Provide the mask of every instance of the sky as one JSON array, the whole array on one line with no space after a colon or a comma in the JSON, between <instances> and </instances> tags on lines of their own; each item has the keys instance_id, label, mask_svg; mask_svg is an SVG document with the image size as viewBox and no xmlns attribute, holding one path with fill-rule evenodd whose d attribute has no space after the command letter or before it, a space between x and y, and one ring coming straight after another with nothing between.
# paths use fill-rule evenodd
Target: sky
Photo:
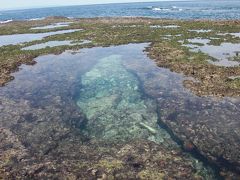
<instances>
[{"instance_id":1,"label":"sky","mask_svg":"<svg viewBox=\"0 0 240 180\"><path fill-rule=\"evenodd\" d=\"M0 0L0 10L17 9L31 8L42 7L60 6L75 5L96 4L115 3L137 2L145 2L164 1L168 1L166 0Z\"/></svg>"}]
</instances>

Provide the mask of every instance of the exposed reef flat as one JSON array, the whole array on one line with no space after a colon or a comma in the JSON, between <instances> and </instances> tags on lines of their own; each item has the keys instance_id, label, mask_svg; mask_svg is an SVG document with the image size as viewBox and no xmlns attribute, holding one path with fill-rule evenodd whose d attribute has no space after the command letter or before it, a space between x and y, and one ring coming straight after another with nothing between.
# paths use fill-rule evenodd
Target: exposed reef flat
<instances>
[{"instance_id":1,"label":"exposed reef flat","mask_svg":"<svg viewBox=\"0 0 240 180\"><path fill-rule=\"evenodd\" d=\"M169 68L173 71L183 73L188 76L194 77L196 81L188 81L184 82L186 87L190 89L194 92L199 95L230 96L240 96L240 91L239 80L229 80L229 76L240 76L240 66L231 67L217 66L209 63L210 60L220 61L202 52L191 52L189 47L182 46L181 40L185 44L189 43L188 39L199 38L210 39L208 44L213 45L221 46L221 43L231 43L236 44L240 42L239 36L232 35L240 32L240 25L239 21L186 21L166 20L142 18L104 18L82 19L70 19L59 17L52 18L37 21L15 22L11 22L0 26L0 35L35 33L44 33L59 30L67 30L82 29L82 31L65 34L54 35L43 38L43 39L25 43L0 47L0 84L3 85L13 78L9 74L17 69L21 63L32 64L34 58L42 54L55 53L59 53L67 49L76 49L86 47L107 46L131 43L152 42L148 49L150 57L154 59L159 66ZM48 47L44 49L32 51L22 51L21 49L29 46L58 40L61 41L76 41L81 42L88 39L92 42L85 45L77 44L71 47L66 45L54 47ZM59 23L57 22L69 22L68 26L61 27L57 27L53 29L33 29L31 27L49 25ZM234 57L230 57L229 63L239 60L238 54ZM152 26L173 26L178 28L152 28Z\"/></svg>"},{"instance_id":2,"label":"exposed reef flat","mask_svg":"<svg viewBox=\"0 0 240 180\"><path fill-rule=\"evenodd\" d=\"M234 35L240 31L240 21L184 21L138 18L116 18L70 19L58 17L38 21L18 22L11 22L0 26L0 35L35 33L43 33L61 30L82 30L65 34L58 34L34 41L13 45L0 46L0 83L7 86L0 88L1 139L0 147L1 155L0 174L5 178L21 177L34 178L60 178L58 171L64 172L64 177L75 179L87 177L92 178L110 178L122 179L127 178L150 179L166 179L170 178L183 179L214 179L203 166L194 159L190 158L188 153L182 151L179 145L186 150L202 156L216 167L222 177L239 179L240 168L239 139L240 135L239 126L240 66L227 67L214 65L208 61L221 61L200 51L194 51L184 45L192 44L200 47L206 44L199 42L189 42L190 38L209 39L208 45L221 46L222 43L239 44L240 38ZM98 53L94 51L83 55L87 48L107 47L132 43L142 43L148 42L144 54L135 54L134 48L129 50L130 57L125 57L130 63L122 62L123 57L109 53L106 58L107 49ZM75 42L70 45L56 46L33 50L21 50L27 47L54 41L64 41ZM33 64L39 62L34 66L25 71L25 75L18 78L18 74L13 74L21 64ZM57 27L53 29L31 29L34 27L51 25L62 22L71 22L67 26ZM236 53L226 61L238 61L240 55ZM170 135L178 140L179 144L175 146L169 139ZM141 57L147 55L150 59L140 62ZM159 130L159 124L165 127L168 132ZM154 63L148 66L151 58L160 68L155 67ZM73 89L81 81L77 92ZM169 28L151 28L153 27L171 27ZM142 98L146 93L149 97ZM15 76L16 80L10 82ZM80 44L85 41L90 43ZM154 67L159 70L154 72ZM95 61L96 55L99 59ZM86 64L91 61L91 65ZM82 67L77 69L72 67ZM76 102L72 99L76 97Z\"/></svg>"}]
</instances>

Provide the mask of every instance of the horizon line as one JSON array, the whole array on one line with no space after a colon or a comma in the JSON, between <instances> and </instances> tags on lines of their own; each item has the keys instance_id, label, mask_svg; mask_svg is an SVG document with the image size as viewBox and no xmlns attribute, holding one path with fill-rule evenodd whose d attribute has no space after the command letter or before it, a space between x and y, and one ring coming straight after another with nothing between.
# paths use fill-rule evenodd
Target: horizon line
<instances>
[{"instance_id":1,"label":"horizon line","mask_svg":"<svg viewBox=\"0 0 240 180\"><path fill-rule=\"evenodd\" d=\"M177 2L182 1L180 2L189 1L187 2L192 1L197 1L195 0L165 0L151 1L141 2L143 1L138 1L136 0L136 2L118 2L102 3L98 3L82 4L59 5L41 6L25 7L14 8L12 9L9 8L5 9L1 9L0 7L0 11L5 11L22 10L36 9L49 8L53 8L62 7L79 6L84 6L99 5L116 4L124 4L141 3L149 3L164 2L168 2L166 1L173 2Z\"/></svg>"}]
</instances>

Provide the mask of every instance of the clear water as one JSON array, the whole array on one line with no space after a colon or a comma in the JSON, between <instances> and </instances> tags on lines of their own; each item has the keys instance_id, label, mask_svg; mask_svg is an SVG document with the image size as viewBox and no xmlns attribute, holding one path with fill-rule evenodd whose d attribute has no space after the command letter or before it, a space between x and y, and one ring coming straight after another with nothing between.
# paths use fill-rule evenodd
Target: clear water
<instances>
[{"instance_id":1,"label":"clear water","mask_svg":"<svg viewBox=\"0 0 240 180\"><path fill-rule=\"evenodd\" d=\"M81 31L77 29L73 29L71 30L65 30L50 32L44 33L26 34L22 34L4 35L0 35L0 46L10 45L14 45L22 43L29 42L36 40L40 40L46 37L54 35L70 33L78 31Z\"/></svg>"},{"instance_id":2,"label":"clear water","mask_svg":"<svg viewBox=\"0 0 240 180\"><path fill-rule=\"evenodd\" d=\"M53 47L67 45L69 46L74 45L80 45L89 43L92 41L85 40L82 42L78 43L71 41L66 40L64 41L50 41L43 43L30 46L28 46L21 49L24 50L35 50L42 49L48 47Z\"/></svg>"},{"instance_id":3,"label":"clear water","mask_svg":"<svg viewBox=\"0 0 240 180\"><path fill-rule=\"evenodd\" d=\"M36 58L37 64L33 66L22 65L19 71L13 74L15 78L7 86L0 88L0 99L6 103L0 104L1 110L0 114L3 118L0 122L2 127L6 127L14 131L19 138L24 136L24 141L29 144L32 152L38 153L45 150L49 136L55 136L54 132L59 133L65 132L66 126L57 124L63 121L71 124L74 119L74 127L91 139L108 142L129 142L134 139L146 140L154 142L170 151L174 149L182 151L180 147L165 128L158 124L160 120L174 124L180 120L183 124L172 130L181 133L181 137L189 136L200 149L206 144L214 145L220 139L221 143L227 143L229 138L235 143L238 131L236 120L239 116L240 99L216 99L208 97L197 97L183 87L183 81L188 78L163 68L157 67L146 55L143 51L148 44L131 44L119 46L102 48L82 49L78 51L67 51L59 55L47 55ZM204 173L208 177L212 177L213 173L207 165L189 155L189 161L194 163L198 172ZM79 111L86 116L87 122L84 127L77 125L80 120L75 115ZM211 130L209 136L201 130L200 126L206 126ZM34 118L29 122L21 121L22 118L26 118L29 113ZM217 128L218 136L211 134ZM228 146L230 152L235 150ZM47 129L43 126L46 120ZM197 134L191 135L192 130ZM11 106L11 101L16 102ZM211 144L213 138L215 142ZM57 146L54 151L58 151Z\"/></svg>"},{"instance_id":4,"label":"clear water","mask_svg":"<svg viewBox=\"0 0 240 180\"><path fill-rule=\"evenodd\" d=\"M79 97L77 100L77 104L89 120L87 126L87 132L90 136L110 141L124 141L132 139L146 138L157 143L162 143L170 138L167 132L163 129L159 128L158 121L158 115L154 109L156 109L156 102L147 98L143 98L144 94L141 92L139 79L132 73L127 71L127 70L122 63L122 55L111 55L99 60L97 64L88 72L82 76L82 87L79 93Z\"/></svg>"},{"instance_id":5,"label":"clear water","mask_svg":"<svg viewBox=\"0 0 240 180\"><path fill-rule=\"evenodd\" d=\"M211 0L210 4L208 0L198 0L196 1L181 1L163 2L141 3L116 4L100 5L76 6L66 7L50 8L46 8L38 9L36 14L36 9L23 10L1 11L0 14L0 21L10 20L29 19L36 19L51 16L79 17L102 17L109 16L107 17L132 16L157 17L160 18L183 19L240 19L240 5L239 0L220 0Z\"/></svg>"}]
</instances>

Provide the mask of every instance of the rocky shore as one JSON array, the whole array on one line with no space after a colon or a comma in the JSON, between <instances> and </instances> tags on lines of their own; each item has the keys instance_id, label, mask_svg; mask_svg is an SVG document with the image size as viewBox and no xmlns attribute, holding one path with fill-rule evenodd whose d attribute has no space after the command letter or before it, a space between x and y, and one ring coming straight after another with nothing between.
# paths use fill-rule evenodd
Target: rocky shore
<instances>
[{"instance_id":1,"label":"rocky shore","mask_svg":"<svg viewBox=\"0 0 240 180\"><path fill-rule=\"evenodd\" d=\"M223 43L240 44L240 36L233 35L240 32L240 21L207 21L203 20L189 21L183 21L141 18L112 18L70 19L62 17L51 17L43 20L21 22L10 22L0 26L0 36L10 36L15 34L44 33L55 31L75 29L80 31L49 36L41 39L17 44L0 45L0 124L0 179L104 179L240 179L240 173L240 123L239 119L240 115L240 66L220 66L213 63L221 60L187 46L194 45L196 49L204 46L204 43L195 42L191 44L191 39L209 39L208 45L215 48ZM55 62L59 61L67 56L64 52L71 54L82 52L85 48L108 47L131 43L150 43L145 50L146 55L161 68L179 74L184 77L183 86L167 89L163 92L159 92L159 84L163 83L164 77L153 72L147 74L148 64L138 66L136 62L131 64L122 64L119 56L111 56L101 59L101 63L91 62L92 69L81 61L75 64L74 60L66 66L62 64L55 69L57 74L52 73L48 77L55 78L53 82L46 82L47 76L39 74L38 82L25 82L21 86L21 77L14 86L19 88L18 96L13 90L7 93L1 89L10 84L19 68L23 64L35 66L37 59L49 54L53 60L55 55L61 55ZM26 47L52 41L66 41L72 41L77 44L49 47L33 50L22 50ZM223 52L222 57L231 62L239 62L238 53L230 57L231 52ZM161 136L165 135L166 131L176 142L169 141L168 145L161 145ZM36 28L62 22L71 22L66 26L47 29ZM111 126L116 120L120 113L121 121L117 132L112 136L111 132L117 127ZM212 168L205 168L203 163L193 158L190 154L198 156ZM81 82L80 92L75 92L76 78ZM81 70L75 72L70 65L79 66ZM24 86L30 87L32 94L24 91ZM175 84L177 79L167 79L168 83ZM155 131L160 126L166 130L159 133ZM140 87L149 98L142 99L143 94ZM89 59L94 58L95 54L89 53ZM177 93L183 89L189 93ZM78 93L78 101L72 100ZM71 71L71 74L64 74L63 71ZM133 54L132 60L139 58ZM87 39L87 44L80 44ZM105 71L104 68L110 69L113 71ZM104 108L96 109L103 104ZM186 98L190 93L192 98ZM126 83L118 84L121 80ZM98 76L104 79L99 81ZM80 77L78 73L85 74ZM43 68L36 69L40 72ZM49 66L54 67L50 62ZM119 94L115 93L120 89ZM118 140L122 136L122 141Z\"/></svg>"},{"instance_id":2,"label":"rocky shore","mask_svg":"<svg viewBox=\"0 0 240 180\"><path fill-rule=\"evenodd\" d=\"M0 26L0 34L5 35L15 34L34 33L49 32L54 30L79 29L83 31L46 37L41 40L32 41L16 45L12 45L0 46L1 53L0 56L0 84L3 85L12 79L11 73L17 70L21 64L34 64L33 59L40 55L52 53L59 53L69 49L77 49L85 47L89 47L106 46L133 43L148 42L153 42L148 49L150 57L154 59L159 66L168 68L173 71L183 73L187 76L195 77L195 81L184 81L185 86L198 95L229 96L240 96L239 78L233 79L229 77L238 77L240 74L239 66L229 67L211 65L208 60L212 58L203 53L189 51L189 48L183 47L180 42L189 43L188 39L197 38L211 39L210 45L219 45L226 42L233 43L240 43L240 37L230 34L239 33L240 24L239 21L185 21L167 20L143 18L104 18L82 19L69 19L61 17L52 17L44 20L24 22L11 22ZM89 40L92 42L85 45L64 46L48 48L30 51L21 50L21 48L36 44L43 42L51 41L53 40L71 40L76 41ZM62 21L73 22L68 26L51 29L31 29L31 27L37 27ZM205 29L210 30L205 32L193 31L196 30L203 30ZM176 25L172 27L168 25Z\"/></svg>"}]
</instances>

